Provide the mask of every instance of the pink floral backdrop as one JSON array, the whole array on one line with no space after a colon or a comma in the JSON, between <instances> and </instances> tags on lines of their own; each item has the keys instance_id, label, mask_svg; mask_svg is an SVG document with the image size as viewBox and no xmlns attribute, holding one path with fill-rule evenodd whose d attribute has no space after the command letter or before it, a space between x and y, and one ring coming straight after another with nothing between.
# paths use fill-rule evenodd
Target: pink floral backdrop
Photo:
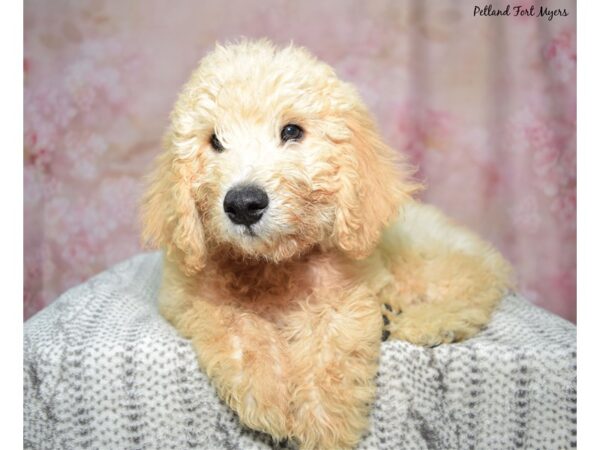
<instances>
[{"instance_id":1,"label":"pink floral backdrop","mask_svg":"<svg viewBox=\"0 0 600 450\"><path fill-rule=\"evenodd\" d=\"M25 218L24 317L28 317L54 300L59 294L109 266L140 251L137 208L144 176L158 151L171 106L180 87L199 59L217 42L243 37L268 37L279 43L295 42L305 46L336 68L342 77L355 83L372 109L387 141L400 151L408 153L420 169L418 175L429 187L422 197L493 242L516 267L520 292L533 302L575 322L576 316L576 133L576 1L517 2L521 5L565 9L569 16L539 17L473 17L475 1L328 0L295 2L270 0L184 1L105 1L25 0L24 170ZM494 6L504 9L507 3L495 2Z\"/></svg>"}]
</instances>

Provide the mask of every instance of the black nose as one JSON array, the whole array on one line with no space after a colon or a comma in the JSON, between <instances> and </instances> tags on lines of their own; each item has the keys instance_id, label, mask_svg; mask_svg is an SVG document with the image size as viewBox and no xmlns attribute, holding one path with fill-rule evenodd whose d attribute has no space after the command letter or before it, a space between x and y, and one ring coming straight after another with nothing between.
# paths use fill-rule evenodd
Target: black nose
<instances>
[{"instance_id":1,"label":"black nose","mask_svg":"<svg viewBox=\"0 0 600 450\"><path fill-rule=\"evenodd\" d=\"M227 193L224 199L223 206L225 212L233 223L249 226L259 221L269 203L269 199L265 191L256 186L249 185L231 188Z\"/></svg>"}]
</instances>

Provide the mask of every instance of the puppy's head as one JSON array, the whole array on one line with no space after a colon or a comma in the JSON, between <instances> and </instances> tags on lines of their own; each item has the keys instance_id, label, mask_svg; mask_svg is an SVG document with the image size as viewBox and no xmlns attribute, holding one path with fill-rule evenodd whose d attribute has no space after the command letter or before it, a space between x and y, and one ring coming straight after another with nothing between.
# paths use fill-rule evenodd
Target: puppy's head
<instances>
[{"instance_id":1,"label":"puppy's head","mask_svg":"<svg viewBox=\"0 0 600 450\"><path fill-rule=\"evenodd\" d=\"M290 46L279 50L266 41L245 42L219 47L203 59L178 98L171 116L172 122L164 141L165 150L153 175L143 205L144 239L163 247L180 261L188 274L203 268L207 254L213 251L227 251L243 256L278 262L302 253L313 247L338 248L355 258L365 257L372 251L385 224L396 215L402 202L415 188L393 151L382 142L370 116L354 88L338 79L333 70L301 48Z\"/></svg>"}]
</instances>

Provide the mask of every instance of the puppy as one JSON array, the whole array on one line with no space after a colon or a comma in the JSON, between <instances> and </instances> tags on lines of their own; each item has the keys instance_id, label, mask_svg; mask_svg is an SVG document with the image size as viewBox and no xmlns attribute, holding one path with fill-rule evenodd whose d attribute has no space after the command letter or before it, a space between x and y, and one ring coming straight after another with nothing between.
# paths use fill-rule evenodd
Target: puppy
<instances>
[{"instance_id":1,"label":"puppy","mask_svg":"<svg viewBox=\"0 0 600 450\"><path fill-rule=\"evenodd\" d=\"M448 220L435 209L410 199L420 186L410 179L411 169L381 139L369 113L353 87L337 78L332 68L295 46L278 49L265 40L218 47L203 59L176 101L161 155L143 202L144 240L164 249L164 272L160 294L160 313L194 345L201 369L210 377L218 392L245 425L279 439L292 438L304 449L344 449L354 447L367 427L381 340L393 337L429 347L470 337L484 326L509 283L509 266L491 246Z\"/></svg>"}]
</instances>

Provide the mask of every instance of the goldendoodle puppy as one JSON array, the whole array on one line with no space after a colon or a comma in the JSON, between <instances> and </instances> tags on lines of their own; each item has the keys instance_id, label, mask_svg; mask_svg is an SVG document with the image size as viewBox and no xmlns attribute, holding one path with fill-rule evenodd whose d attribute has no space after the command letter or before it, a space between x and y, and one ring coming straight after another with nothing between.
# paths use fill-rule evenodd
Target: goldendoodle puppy
<instances>
[{"instance_id":1,"label":"goldendoodle puppy","mask_svg":"<svg viewBox=\"0 0 600 450\"><path fill-rule=\"evenodd\" d=\"M160 300L161 313L194 345L201 367L212 380L218 392L244 424L280 439L293 438L305 449L341 449L355 446L368 425L369 406L375 395L374 383L381 339L403 339L416 344L430 346L468 338L485 325L508 284L509 267L493 248L434 209L410 199L420 185L410 180L410 170L381 139L369 113L353 87L337 78L332 68L295 46L277 49L265 40L218 47L202 60L176 102L160 158L143 203L144 239L166 250Z\"/></svg>"}]
</instances>

